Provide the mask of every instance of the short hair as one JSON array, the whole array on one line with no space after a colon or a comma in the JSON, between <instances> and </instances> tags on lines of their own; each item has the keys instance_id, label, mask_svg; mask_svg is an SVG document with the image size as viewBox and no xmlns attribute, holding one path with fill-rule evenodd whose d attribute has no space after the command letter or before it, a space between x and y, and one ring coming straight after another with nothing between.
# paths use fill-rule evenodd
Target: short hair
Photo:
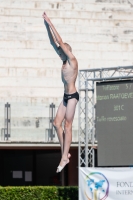
<instances>
[{"instance_id":1,"label":"short hair","mask_svg":"<svg viewBox=\"0 0 133 200\"><path fill-rule=\"evenodd\" d=\"M71 47L68 43L64 43L71 52L72 52L72 48Z\"/></svg>"}]
</instances>

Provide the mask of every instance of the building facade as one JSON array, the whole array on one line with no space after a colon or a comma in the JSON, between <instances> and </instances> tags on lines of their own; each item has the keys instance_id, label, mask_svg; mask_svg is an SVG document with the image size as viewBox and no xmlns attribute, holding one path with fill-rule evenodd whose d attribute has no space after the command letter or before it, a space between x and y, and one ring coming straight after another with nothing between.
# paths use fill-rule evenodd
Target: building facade
<instances>
[{"instance_id":1,"label":"building facade","mask_svg":"<svg viewBox=\"0 0 133 200\"><path fill-rule=\"evenodd\" d=\"M60 148L56 134L51 135L50 116L50 106L52 102L55 106L55 113L63 95L63 86L61 80L61 67L62 63L51 46L48 37L43 21L42 16L44 10L50 18L60 34L63 40L71 45L75 56L78 58L79 69L124 66L133 65L133 4L132 0L44 0L8 0L4 1L0 0L0 112L0 126L1 130L0 145L0 150L1 159L4 158L1 172L1 185L17 185L38 184L45 185L78 185L78 107L77 106L73 127L73 140L71 150L73 155L70 163L62 175L55 175L56 167L60 159ZM7 125L5 106L7 102L10 104L10 132L9 137L6 131ZM28 163L21 168L18 164L22 161ZM45 178L48 170L52 171L52 175ZM45 166L54 166L51 170ZM2 169L7 169L3 174ZM76 83L78 89L78 79Z\"/></svg>"}]
</instances>

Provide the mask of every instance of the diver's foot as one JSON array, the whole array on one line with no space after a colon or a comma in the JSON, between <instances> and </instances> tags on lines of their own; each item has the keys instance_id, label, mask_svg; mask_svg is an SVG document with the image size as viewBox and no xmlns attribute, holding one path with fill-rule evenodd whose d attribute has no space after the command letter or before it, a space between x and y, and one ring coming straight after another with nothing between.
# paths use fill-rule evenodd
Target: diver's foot
<instances>
[{"instance_id":1,"label":"diver's foot","mask_svg":"<svg viewBox=\"0 0 133 200\"><path fill-rule=\"evenodd\" d=\"M56 174L57 173L61 172L64 167L69 163L69 159L64 159L62 158L60 163L58 167L57 168Z\"/></svg>"},{"instance_id":2,"label":"diver's foot","mask_svg":"<svg viewBox=\"0 0 133 200\"><path fill-rule=\"evenodd\" d=\"M72 154L68 153L68 159L72 156L70 155Z\"/></svg>"}]
</instances>

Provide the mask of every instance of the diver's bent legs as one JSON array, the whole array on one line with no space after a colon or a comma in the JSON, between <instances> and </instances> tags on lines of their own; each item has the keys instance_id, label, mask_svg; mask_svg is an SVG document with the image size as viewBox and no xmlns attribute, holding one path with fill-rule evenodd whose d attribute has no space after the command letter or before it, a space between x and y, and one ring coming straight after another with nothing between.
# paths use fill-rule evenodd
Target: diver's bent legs
<instances>
[{"instance_id":1,"label":"diver's bent legs","mask_svg":"<svg viewBox=\"0 0 133 200\"><path fill-rule=\"evenodd\" d=\"M63 101L62 101L58 108L56 116L53 122L53 125L56 131L59 141L59 142L61 146L61 153L63 156L64 146L65 134L63 129L62 127L62 123L65 117L66 111L66 106ZM68 153L68 158L72 157L71 156L70 153Z\"/></svg>"},{"instance_id":2,"label":"diver's bent legs","mask_svg":"<svg viewBox=\"0 0 133 200\"><path fill-rule=\"evenodd\" d=\"M66 110L65 121L65 127L64 125L65 132L64 147L64 149L62 157L59 165L57 169L57 173L61 171L65 166L65 165L69 163L68 153L69 151L72 139L72 124L75 112L76 105L77 103L77 101L74 97L72 100L71 98L68 102Z\"/></svg>"},{"instance_id":3,"label":"diver's bent legs","mask_svg":"<svg viewBox=\"0 0 133 200\"><path fill-rule=\"evenodd\" d=\"M53 125L56 131L59 141L59 142L61 146L61 152L63 155L64 141L64 136L63 132L62 123L64 119L66 111L66 107L63 105L63 101L62 100L61 104L60 104L58 109L57 112L56 116L53 122Z\"/></svg>"}]
</instances>

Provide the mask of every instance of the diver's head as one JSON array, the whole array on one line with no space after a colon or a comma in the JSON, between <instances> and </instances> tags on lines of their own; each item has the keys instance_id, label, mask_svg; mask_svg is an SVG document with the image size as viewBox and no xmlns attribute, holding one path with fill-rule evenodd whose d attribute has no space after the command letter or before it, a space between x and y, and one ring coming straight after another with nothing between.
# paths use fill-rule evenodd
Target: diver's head
<instances>
[{"instance_id":1,"label":"diver's head","mask_svg":"<svg viewBox=\"0 0 133 200\"><path fill-rule=\"evenodd\" d=\"M72 52L72 48L71 47L68 43L64 43L66 47L67 47L70 52Z\"/></svg>"},{"instance_id":2,"label":"diver's head","mask_svg":"<svg viewBox=\"0 0 133 200\"><path fill-rule=\"evenodd\" d=\"M58 48L58 54L62 61L67 61L67 56L64 52L60 46ZM64 43L65 45L68 49L68 50L72 52L72 49L70 45L66 43Z\"/></svg>"}]
</instances>

